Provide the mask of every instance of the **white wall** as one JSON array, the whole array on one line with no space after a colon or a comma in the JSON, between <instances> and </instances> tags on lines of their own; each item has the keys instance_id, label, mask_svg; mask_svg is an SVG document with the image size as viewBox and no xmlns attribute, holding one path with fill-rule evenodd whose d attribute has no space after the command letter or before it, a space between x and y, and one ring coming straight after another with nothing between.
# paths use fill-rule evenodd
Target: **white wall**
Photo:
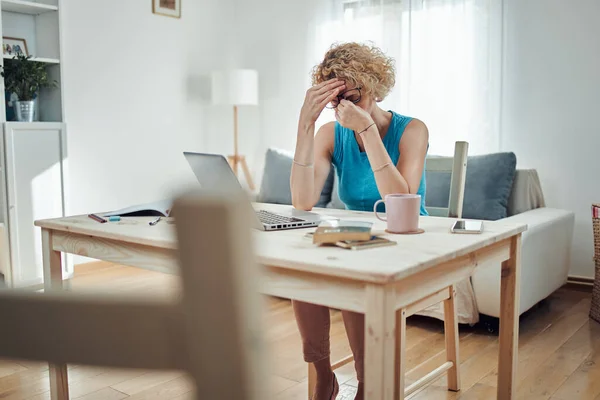
<instances>
[{"instance_id":1,"label":"white wall","mask_svg":"<svg viewBox=\"0 0 600 400\"><path fill-rule=\"evenodd\" d=\"M230 128L229 111L208 105L210 92L208 73L211 69L224 67L231 62L230 48L232 36L229 32L233 1L184 1L181 20L153 14L150 0L63 0L64 18L63 38L65 90L64 96L68 134L71 191L69 213L109 210L165 198L181 183L194 183L194 178L181 151L223 151L230 147L230 134L224 140L222 132Z\"/></svg>"},{"instance_id":2,"label":"white wall","mask_svg":"<svg viewBox=\"0 0 600 400\"><path fill-rule=\"evenodd\" d=\"M240 151L245 152L249 157L253 174L259 184L261 178L265 152L270 146L293 151L295 146L299 112L303 103L306 90L309 88L310 78L312 43L309 38L314 34L315 13L317 0L279 0L275 2L268 0L237 0L236 9L237 18L236 45L236 65L257 69L259 73L259 108L245 108L240 114Z\"/></svg>"},{"instance_id":3,"label":"white wall","mask_svg":"<svg viewBox=\"0 0 600 400\"><path fill-rule=\"evenodd\" d=\"M164 197L180 182L193 183L193 177L181 154L184 149L228 153L232 150L231 109L207 105L209 89L206 73L212 69L228 66L255 68L259 71L260 107L243 107L240 111L240 151L247 155L257 184L261 176L264 151L271 146L294 150L298 115L309 80L315 17L309 3L292 0L185 1L181 20L152 15L148 0L63 0L65 12L64 29L65 106L68 120L72 195L70 214L117 208ZM591 231L589 209L591 201L600 201L600 170L595 157L600 147L600 137L595 117L600 109L600 48L594 40L600 36L600 26L594 19L600 12L600 2L593 0L570 2L559 0L505 0L505 37L501 148L516 153L520 167L538 168L548 206L576 210L577 216L571 275L593 275Z\"/></svg>"},{"instance_id":4,"label":"white wall","mask_svg":"<svg viewBox=\"0 0 600 400\"><path fill-rule=\"evenodd\" d=\"M593 249L590 211L591 203L600 201L600 165L598 161L600 148L600 125L597 118L600 113L600 26L598 22L600 2L596 0L565 1L561 0L505 0L505 71L503 84L502 149L516 152L519 167L532 167L538 170L548 206L569 209L576 212L576 218L571 275L593 277Z\"/></svg>"},{"instance_id":5,"label":"white wall","mask_svg":"<svg viewBox=\"0 0 600 400\"><path fill-rule=\"evenodd\" d=\"M183 185L193 185L196 181L182 154L183 150L223 152L231 148L231 135L224 135L232 126L229 110L210 105L209 71L230 65L232 59L230 26L233 2L228 0L212 1L184 1L181 20L153 14L150 0L62 0L63 16L63 63L65 82L64 100L68 132L70 195L67 213L72 214L106 211L169 197ZM77 257L75 263L89 260Z\"/></svg>"}]
</instances>

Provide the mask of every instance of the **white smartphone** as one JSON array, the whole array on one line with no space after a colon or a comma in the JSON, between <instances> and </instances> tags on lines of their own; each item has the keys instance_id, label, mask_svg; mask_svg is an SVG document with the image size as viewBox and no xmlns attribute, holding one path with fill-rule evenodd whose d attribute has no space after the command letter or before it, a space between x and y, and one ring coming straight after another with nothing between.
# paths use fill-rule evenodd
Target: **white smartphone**
<instances>
[{"instance_id":1,"label":"white smartphone","mask_svg":"<svg viewBox=\"0 0 600 400\"><path fill-rule=\"evenodd\" d=\"M451 233L468 233L475 234L483 232L483 222L475 220L458 220L451 226Z\"/></svg>"}]
</instances>

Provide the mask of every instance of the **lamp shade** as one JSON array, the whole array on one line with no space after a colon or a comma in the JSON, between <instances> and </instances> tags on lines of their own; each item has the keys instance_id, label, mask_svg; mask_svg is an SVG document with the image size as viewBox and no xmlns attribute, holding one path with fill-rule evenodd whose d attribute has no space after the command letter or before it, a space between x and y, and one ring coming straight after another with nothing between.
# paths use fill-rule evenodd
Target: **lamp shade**
<instances>
[{"instance_id":1,"label":"lamp shade","mask_svg":"<svg viewBox=\"0 0 600 400\"><path fill-rule=\"evenodd\" d=\"M212 83L211 88L212 96L212 104L243 105L258 105L258 73L256 70L244 69L237 70L217 71L212 73L211 78Z\"/></svg>"}]
</instances>

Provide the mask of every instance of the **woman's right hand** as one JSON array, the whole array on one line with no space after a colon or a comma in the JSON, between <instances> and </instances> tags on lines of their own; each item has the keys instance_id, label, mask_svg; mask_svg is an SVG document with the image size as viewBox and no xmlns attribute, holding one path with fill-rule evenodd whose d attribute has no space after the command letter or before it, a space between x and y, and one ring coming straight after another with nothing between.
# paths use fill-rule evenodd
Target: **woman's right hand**
<instances>
[{"instance_id":1,"label":"woman's right hand","mask_svg":"<svg viewBox=\"0 0 600 400\"><path fill-rule=\"evenodd\" d=\"M306 127L313 126L326 105L334 99L340 93L345 89L345 83L342 79L334 78L314 86L307 90L304 103L301 110L300 117L300 122L301 126Z\"/></svg>"}]
</instances>

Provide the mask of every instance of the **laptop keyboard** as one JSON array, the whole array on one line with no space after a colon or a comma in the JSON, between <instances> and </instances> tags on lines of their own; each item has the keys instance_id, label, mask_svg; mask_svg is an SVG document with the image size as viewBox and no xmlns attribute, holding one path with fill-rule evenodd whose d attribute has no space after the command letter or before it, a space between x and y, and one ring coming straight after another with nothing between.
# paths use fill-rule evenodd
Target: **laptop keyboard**
<instances>
[{"instance_id":1,"label":"laptop keyboard","mask_svg":"<svg viewBox=\"0 0 600 400\"><path fill-rule=\"evenodd\" d=\"M291 223L304 221L305 220L293 217L288 217L277 214L264 210L258 210L257 214L261 222L265 224L270 224L270 225L287 223Z\"/></svg>"}]
</instances>

